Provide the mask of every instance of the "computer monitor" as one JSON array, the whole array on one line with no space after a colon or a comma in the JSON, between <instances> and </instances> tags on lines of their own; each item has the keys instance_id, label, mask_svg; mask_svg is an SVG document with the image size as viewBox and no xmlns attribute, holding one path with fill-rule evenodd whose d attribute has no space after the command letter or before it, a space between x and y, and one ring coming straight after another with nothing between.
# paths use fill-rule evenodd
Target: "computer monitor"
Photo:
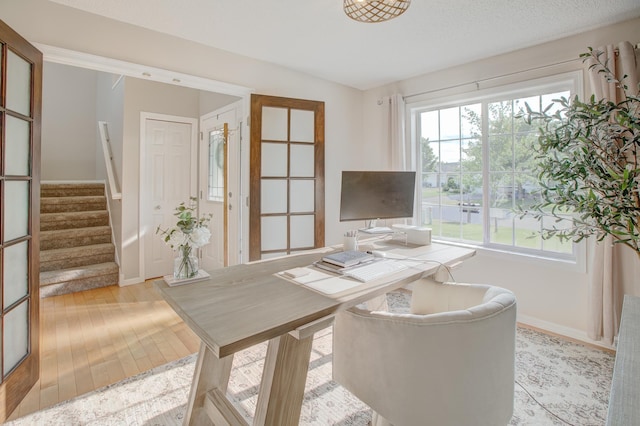
<instances>
[{"instance_id":1,"label":"computer monitor","mask_svg":"<svg viewBox=\"0 0 640 426\"><path fill-rule=\"evenodd\" d=\"M342 171L340 221L346 221L403 218L413 217L414 205L416 172L412 171Z\"/></svg>"}]
</instances>

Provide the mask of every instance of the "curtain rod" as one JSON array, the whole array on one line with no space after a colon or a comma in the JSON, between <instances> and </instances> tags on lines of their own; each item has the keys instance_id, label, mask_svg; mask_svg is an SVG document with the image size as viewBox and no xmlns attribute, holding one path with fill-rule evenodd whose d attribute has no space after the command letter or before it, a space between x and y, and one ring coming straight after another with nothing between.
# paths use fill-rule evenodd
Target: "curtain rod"
<instances>
[{"instance_id":1,"label":"curtain rod","mask_svg":"<svg viewBox=\"0 0 640 426\"><path fill-rule=\"evenodd\" d=\"M581 58L575 58L573 59L565 60L563 61L522 70L515 71L513 72L491 77L458 84L446 87L425 91L404 96L403 99L407 99L413 97L442 91L461 87L475 84L479 90L479 84L485 82L503 78L531 71L534 71L547 68L565 64L573 62L577 60L581 60Z\"/></svg>"},{"instance_id":2,"label":"curtain rod","mask_svg":"<svg viewBox=\"0 0 640 426\"><path fill-rule=\"evenodd\" d=\"M584 60L579 57L575 58L531 68L512 72L500 75L458 84L450 86L421 92L403 96L403 100L418 96L428 94L475 84L477 89L479 89L479 84L485 82L503 78L527 72L563 65L578 60ZM634 46L635 51L640 49L640 43L636 43ZM618 49L616 48L616 54L618 53Z\"/></svg>"}]
</instances>

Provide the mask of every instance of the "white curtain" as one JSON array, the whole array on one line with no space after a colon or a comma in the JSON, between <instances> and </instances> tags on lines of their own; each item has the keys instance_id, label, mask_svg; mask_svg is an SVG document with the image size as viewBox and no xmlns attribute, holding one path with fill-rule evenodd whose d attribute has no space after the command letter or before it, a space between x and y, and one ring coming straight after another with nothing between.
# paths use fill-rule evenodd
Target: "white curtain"
<instances>
[{"instance_id":1,"label":"white curtain","mask_svg":"<svg viewBox=\"0 0 640 426\"><path fill-rule=\"evenodd\" d=\"M403 96L399 94L394 94L389 99L389 132L390 158L391 162L390 166L392 170L409 170L409 165L410 151L407 145L405 135L405 104Z\"/></svg>"},{"instance_id":2,"label":"white curtain","mask_svg":"<svg viewBox=\"0 0 640 426\"><path fill-rule=\"evenodd\" d=\"M588 325L588 334L591 339L600 340L612 344L618 331L623 297L625 293L636 294L640 293L638 281L640 281L638 257L633 250L621 244L613 244L612 237L608 236L602 242L596 243L593 251L591 280L588 297L589 308ZM637 94L640 73L634 48L629 42L622 42L617 45L610 45L596 49L603 52L600 58L614 74L619 79ZM623 100L624 93L611 82L607 82L602 73L597 73L597 69L588 69L595 62L591 59L586 64L593 94L599 99L605 99L615 102Z\"/></svg>"}]
</instances>

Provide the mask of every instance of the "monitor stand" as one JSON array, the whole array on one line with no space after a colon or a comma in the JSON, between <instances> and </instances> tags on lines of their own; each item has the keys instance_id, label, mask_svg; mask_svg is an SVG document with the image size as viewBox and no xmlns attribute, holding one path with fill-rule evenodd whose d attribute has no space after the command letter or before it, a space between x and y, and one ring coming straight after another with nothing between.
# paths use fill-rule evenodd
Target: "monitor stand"
<instances>
[{"instance_id":1,"label":"monitor stand","mask_svg":"<svg viewBox=\"0 0 640 426\"><path fill-rule=\"evenodd\" d=\"M394 232L391 228L387 227L380 227L376 226L376 220L370 220L369 223L365 222L365 228L362 228L358 230L361 232L371 234L386 234Z\"/></svg>"},{"instance_id":2,"label":"monitor stand","mask_svg":"<svg viewBox=\"0 0 640 426\"><path fill-rule=\"evenodd\" d=\"M386 234L393 233L392 229L388 227L373 227L371 228L363 228L359 230L361 232L371 234Z\"/></svg>"}]
</instances>

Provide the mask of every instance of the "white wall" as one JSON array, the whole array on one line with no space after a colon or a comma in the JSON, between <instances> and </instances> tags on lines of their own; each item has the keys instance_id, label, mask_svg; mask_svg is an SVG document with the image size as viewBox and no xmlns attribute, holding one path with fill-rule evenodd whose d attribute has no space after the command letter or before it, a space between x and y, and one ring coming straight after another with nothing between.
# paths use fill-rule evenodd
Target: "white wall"
<instances>
[{"instance_id":1,"label":"white wall","mask_svg":"<svg viewBox=\"0 0 640 426\"><path fill-rule=\"evenodd\" d=\"M383 153L387 144L386 98L395 93L404 94L408 103L456 93L471 93L477 89L476 81L482 89L564 72L582 69L582 61L576 58L590 46L596 47L625 40L635 43L640 42L640 18L575 36L457 67L401 81L366 92L364 96L364 119L367 124L361 144L361 150L373 146ZM554 262L537 262L527 258L485 251L479 251L476 257L455 271L455 278L460 281L483 282L500 285L515 291L519 304L519 320L587 341L587 295L588 271ZM372 162L376 160L375 150L371 148L369 156ZM425 93L418 96L410 95Z\"/></svg>"},{"instance_id":2,"label":"white wall","mask_svg":"<svg viewBox=\"0 0 640 426\"><path fill-rule=\"evenodd\" d=\"M43 67L43 87L42 94L43 112L42 119L41 166L42 180L95 180L96 156L96 147L95 143L96 127L95 105L96 101L96 73L88 70L50 63L45 63Z\"/></svg>"},{"instance_id":3,"label":"white wall","mask_svg":"<svg viewBox=\"0 0 640 426\"><path fill-rule=\"evenodd\" d=\"M225 95L217 93L208 92L200 91L199 108L199 116L202 116L237 101L241 99L235 96Z\"/></svg>"},{"instance_id":4,"label":"white wall","mask_svg":"<svg viewBox=\"0 0 640 426\"><path fill-rule=\"evenodd\" d=\"M122 180L123 172L122 165L124 110L124 92L125 88L124 79L119 79L119 76L105 73L97 73L97 101L95 106L96 116L96 121L104 121L108 123L109 138L113 156L114 176L119 191L122 187ZM121 264L122 254L122 201L118 199L114 200L110 196L108 200L115 247L118 260ZM97 123L93 123L96 128L96 178L108 182L103 150Z\"/></svg>"}]
</instances>

